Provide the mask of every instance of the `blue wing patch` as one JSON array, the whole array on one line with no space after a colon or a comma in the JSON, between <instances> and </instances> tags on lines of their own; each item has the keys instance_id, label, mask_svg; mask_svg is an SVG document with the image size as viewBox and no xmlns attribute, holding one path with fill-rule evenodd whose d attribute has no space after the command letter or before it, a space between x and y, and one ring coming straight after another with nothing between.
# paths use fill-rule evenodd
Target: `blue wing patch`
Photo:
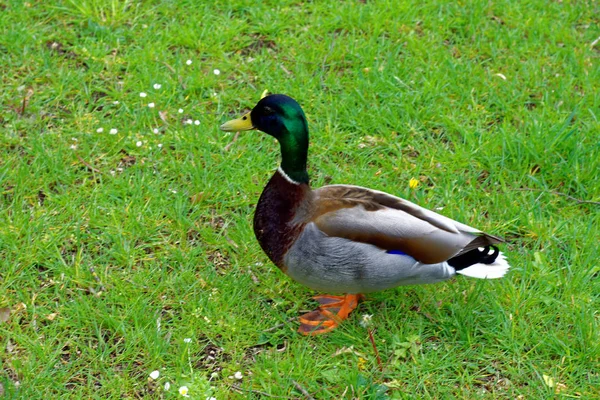
<instances>
[{"instance_id":1,"label":"blue wing patch","mask_svg":"<svg viewBox=\"0 0 600 400\"><path fill-rule=\"evenodd\" d=\"M387 252L388 254L403 255L407 255L407 254L399 250L388 250Z\"/></svg>"}]
</instances>

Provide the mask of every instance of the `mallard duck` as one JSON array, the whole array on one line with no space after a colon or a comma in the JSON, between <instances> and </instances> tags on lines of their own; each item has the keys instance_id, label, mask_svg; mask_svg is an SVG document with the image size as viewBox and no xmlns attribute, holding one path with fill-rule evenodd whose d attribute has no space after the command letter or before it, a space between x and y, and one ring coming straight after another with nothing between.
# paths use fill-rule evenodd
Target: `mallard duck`
<instances>
[{"instance_id":1,"label":"mallard duck","mask_svg":"<svg viewBox=\"0 0 600 400\"><path fill-rule=\"evenodd\" d=\"M224 131L242 131L256 129L272 136L279 142L281 151L281 164L264 189L257 204L254 219L254 231L259 244L271 261L292 279L316 291L344 294L315 296L320 305L316 310L300 316L299 332L310 336L331 331L354 310L364 294L403 285L428 284L447 280L458 274L478 278L501 278L510 267L496 245L503 240L419 206L411 202L384 192L351 185L330 185L311 190L307 168L309 138L307 121L301 106L293 98L280 94L273 94L262 98L252 110L239 118L225 123L219 128Z\"/></svg>"}]
</instances>

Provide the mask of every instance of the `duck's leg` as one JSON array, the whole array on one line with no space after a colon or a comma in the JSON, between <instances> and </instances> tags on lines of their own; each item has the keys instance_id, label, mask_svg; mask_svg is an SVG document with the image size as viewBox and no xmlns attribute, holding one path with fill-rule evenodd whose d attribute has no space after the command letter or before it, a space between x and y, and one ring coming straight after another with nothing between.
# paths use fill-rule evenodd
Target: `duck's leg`
<instances>
[{"instance_id":1,"label":"duck's leg","mask_svg":"<svg viewBox=\"0 0 600 400\"><path fill-rule=\"evenodd\" d=\"M337 327L357 306L359 301L364 297L359 294L347 294L343 296L320 295L314 297L321 305L315 310L299 317L301 324L298 331L305 335L315 335L329 332Z\"/></svg>"}]
</instances>

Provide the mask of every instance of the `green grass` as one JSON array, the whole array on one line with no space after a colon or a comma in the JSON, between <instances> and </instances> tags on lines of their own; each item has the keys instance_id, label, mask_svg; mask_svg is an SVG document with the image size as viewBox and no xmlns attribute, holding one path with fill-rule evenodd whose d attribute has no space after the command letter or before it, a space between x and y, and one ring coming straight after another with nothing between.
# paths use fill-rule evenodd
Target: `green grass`
<instances>
[{"instance_id":1,"label":"green grass","mask_svg":"<svg viewBox=\"0 0 600 400\"><path fill-rule=\"evenodd\" d=\"M7 398L178 398L177 388L187 384L192 398L303 398L295 382L316 398L599 398L600 394L600 290L599 269L600 205L600 192L600 67L600 44L591 45L600 35L599 5L590 1L406 2L388 1L298 2L221 1L217 2L96 0L43 2L0 2L0 308L11 309L7 321L0 322L0 388ZM405 197L508 240L504 249L514 267L505 279L494 282L462 278L436 285L398 288L370 295L352 318L331 334L315 338L299 336L289 319L314 306L310 291L291 281L270 264L254 239L250 222L259 193L278 162L278 148L272 139L257 133L243 133L236 142L218 130L219 124L253 106L264 89L294 96L306 110L311 131L310 171L315 187L330 182L363 185ZM360 324L360 314L373 314L375 337L385 368L380 372L365 329ZM422 182L414 191L407 186L412 177ZM158 381L147 380L152 370L160 370ZM244 380L230 378L239 370Z\"/></svg>"}]
</instances>

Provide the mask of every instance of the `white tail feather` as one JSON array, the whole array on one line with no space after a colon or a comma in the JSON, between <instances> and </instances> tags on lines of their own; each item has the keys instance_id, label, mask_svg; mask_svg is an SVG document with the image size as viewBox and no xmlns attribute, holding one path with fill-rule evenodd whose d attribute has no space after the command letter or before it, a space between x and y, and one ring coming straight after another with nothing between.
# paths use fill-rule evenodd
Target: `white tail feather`
<instances>
[{"instance_id":1,"label":"white tail feather","mask_svg":"<svg viewBox=\"0 0 600 400\"><path fill-rule=\"evenodd\" d=\"M503 277L506 273L510 267L505 257L501 251L494 263L490 264L486 264L478 263L470 266L461 270L456 271L456 273L466 276L483 279L495 279Z\"/></svg>"}]
</instances>

